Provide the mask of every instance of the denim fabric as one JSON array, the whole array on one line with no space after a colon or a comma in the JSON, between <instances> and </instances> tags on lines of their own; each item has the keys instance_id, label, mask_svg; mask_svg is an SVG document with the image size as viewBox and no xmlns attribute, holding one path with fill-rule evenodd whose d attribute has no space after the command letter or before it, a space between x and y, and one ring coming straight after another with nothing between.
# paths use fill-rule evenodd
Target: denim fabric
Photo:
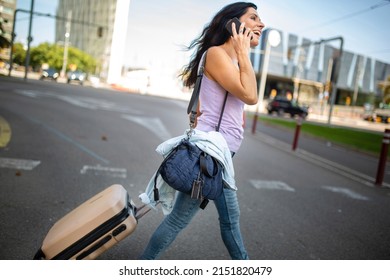
<instances>
[{"instance_id":1,"label":"denim fabric","mask_svg":"<svg viewBox=\"0 0 390 280\"><path fill-rule=\"evenodd\" d=\"M175 239L179 232L187 226L199 210L200 200L191 199L190 195L179 192L172 212L166 217L153 234L144 252L140 257L140 259L156 259L164 252ZM248 256L244 246L240 231L239 220L240 212L236 192L225 187L223 194L216 200L214 200L219 216L220 228L222 239L232 259L248 259Z\"/></svg>"},{"instance_id":2,"label":"denim fabric","mask_svg":"<svg viewBox=\"0 0 390 280\"><path fill-rule=\"evenodd\" d=\"M241 234L239 220L240 214L239 205L237 197L237 192L230 189L224 188L223 194L216 200L214 200L219 216L220 229L222 238L226 247L227 248L232 259L242 260L249 259L247 252L245 248Z\"/></svg>"}]
</instances>

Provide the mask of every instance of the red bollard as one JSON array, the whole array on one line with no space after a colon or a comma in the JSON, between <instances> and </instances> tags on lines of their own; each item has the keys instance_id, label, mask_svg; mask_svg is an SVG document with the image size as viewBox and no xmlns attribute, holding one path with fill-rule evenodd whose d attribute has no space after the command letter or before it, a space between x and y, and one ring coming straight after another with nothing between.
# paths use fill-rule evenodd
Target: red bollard
<instances>
[{"instance_id":1,"label":"red bollard","mask_svg":"<svg viewBox=\"0 0 390 280\"><path fill-rule=\"evenodd\" d=\"M293 151L295 151L297 146L298 141L301 127L302 123L302 117L298 117L297 122L294 138L292 148Z\"/></svg>"},{"instance_id":2,"label":"red bollard","mask_svg":"<svg viewBox=\"0 0 390 280\"><path fill-rule=\"evenodd\" d=\"M252 134L255 134L256 132L256 128L258 117L258 112L256 111L253 119L252 128Z\"/></svg>"},{"instance_id":3,"label":"red bollard","mask_svg":"<svg viewBox=\"0 0 390 280\"><path fill-rule=\"evenodd\" d=\"M390 141L390 129L385 129L384 136L383 136L381 152L379 161L377 173L376 180L375 184L378 186L381 186L383 182L385 170L386 162L387 160L388 148Z\"/></svg>"}]
</instances>

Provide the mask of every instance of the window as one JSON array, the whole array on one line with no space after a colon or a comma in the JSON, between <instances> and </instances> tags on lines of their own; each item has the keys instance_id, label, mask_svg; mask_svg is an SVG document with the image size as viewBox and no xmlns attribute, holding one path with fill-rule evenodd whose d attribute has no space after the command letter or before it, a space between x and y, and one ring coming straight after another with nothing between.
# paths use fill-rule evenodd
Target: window
<instances>
[{"instance_id":1,"label":"window","mask_svg":"<svg viewBox=\"0 0 390 280\"><path fill-rule=\"evenodd\" d=\"M2 13L10 15L13 15L14 11L13 9L6 7L3 6L1 10Z\"/></svg>"}]
</instances>

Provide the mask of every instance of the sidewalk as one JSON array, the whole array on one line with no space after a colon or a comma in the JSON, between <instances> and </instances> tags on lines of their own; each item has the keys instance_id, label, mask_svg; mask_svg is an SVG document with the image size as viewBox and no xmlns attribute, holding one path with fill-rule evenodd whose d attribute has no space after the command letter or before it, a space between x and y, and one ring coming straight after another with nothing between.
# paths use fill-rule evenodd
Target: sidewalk
<instances>
[{"instance_id":1,"label":"sidewalk","mask_svg":"<svg viewBox=\"0 0 390 280\"><path fill-rule=\"evenodd\" d=\"M11 75L13 77L19 78L23 78L24 80L25 73L24 71L12 70ZM34 72L28 72L27 75L27 79L35 80L39 80L40 76L40 73ZM1 69L0 70L0 74L6 76L8 76L9 72L9 70L3 68ZM67 83L67 78L65 77L58 77L57 82L60 83ZM87 80L85 84L86 85L91 85L91 82Z\"/></svg>"},{"instance_id":2,"label":"sidewalk","mask_svg":"<svg viewBox=\"0 0 390 280\"><path fill-rule=\"evenodd\" d=\"M331 124L333 125L344 126L353 128L373 131L384 132L386 128L388 129L390 128L390 124L378 123L377 123L366 121L362 119L343 117L332 116L331 120ZM328 116L324 115L310 114L307 119L307 121L311 121L321 123L328 125Z\"/></svg>"},{"instance_id":3,"label":"sidewalk","mask_svg":"<svg viewBox=\"0 0 390 280\"><path fill-rule=\"evenodd\" d=\"M323 140L303 134L300 134L298 141L297 149L293 152L292 145L295 131L275 126L265 124L260 121L257 125L254 137L261 141L270 145L276 148L295 155L308 161L321 166L326 169L330 170L371 187L377 187L375 184L379 160L379 157L366 153L351 149ZM390 188L390 166L387 163L382 188ZM252 120L249 120L246 131L249 131L248 126L252 125ZM345 120L344 125L350 123Z\"/></svg>"}]
</instances>

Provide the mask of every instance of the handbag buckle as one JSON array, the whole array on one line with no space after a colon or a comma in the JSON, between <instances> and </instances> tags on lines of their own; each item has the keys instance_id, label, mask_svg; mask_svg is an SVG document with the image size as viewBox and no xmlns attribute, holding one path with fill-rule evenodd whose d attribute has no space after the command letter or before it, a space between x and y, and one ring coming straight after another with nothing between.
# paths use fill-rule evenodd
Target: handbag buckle
<instances>
[{"instance_id":1,"label":"handbag buckle","mask_svg":"<svg viewBox=\"0 0 390 280\"><path fill-rule=\"evenodd\" d=\"M202 197L202 189L203 183L201 179L200 173L200 171L196 180L194 180L192 187L191 194L191 198L194 199L198 199Z\"/></svg>"},{"instance_id":2,"label":"handbag buckle","mask_svg":"<svg viewBox=\"0 0 390 280\"><path fill-rule=\"evenodd\" d=\"M189 117L190 121L189 125L190 129L187 132L187 136L189 140L191 136L192 136L194 128L195 128L195 124L196 118L197 113L192 111L191 112Z\"/></svg>"}]
</instances>

